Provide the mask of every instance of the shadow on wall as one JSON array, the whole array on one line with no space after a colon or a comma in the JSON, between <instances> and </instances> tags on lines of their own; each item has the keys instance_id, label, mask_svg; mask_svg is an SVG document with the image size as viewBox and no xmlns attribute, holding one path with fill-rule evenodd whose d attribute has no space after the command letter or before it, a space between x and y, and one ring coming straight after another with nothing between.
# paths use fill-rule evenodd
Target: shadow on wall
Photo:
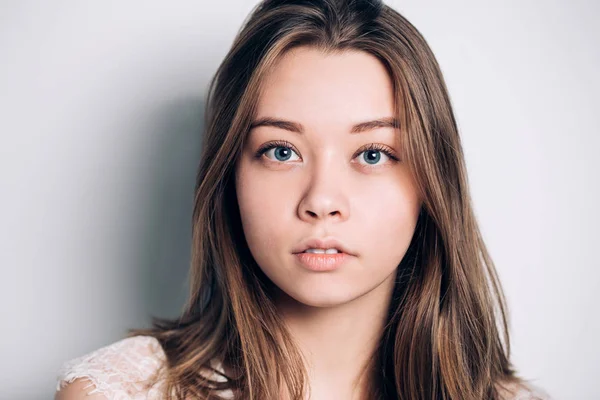
<instances>
[{"instance_id":1,"label":"shadow on wall","mask_svg":"<svg viewBox=\"0 0 600 400\"><path fill-rule=\"evenodd\" d=\"M141 316L139 321L144 321L142 327L149 327L152 316L173 318L180 315L188 294L188 274L191 256L191 234L194 188L203 139L204 100L200 98L187 98L176 100L160 107L148 120L149 126L147 131L148 137L152 137L152 148L147 151L149 170L142 175L150 180L141 186L148 189L138 207L143 207L139 214L143 220L143 228L136 236L133 242L138 241L136 252L139 256L132 267L135 269L139 286ZM130 326L135 329L141 326Z\"/></svg>"}]
</instances>

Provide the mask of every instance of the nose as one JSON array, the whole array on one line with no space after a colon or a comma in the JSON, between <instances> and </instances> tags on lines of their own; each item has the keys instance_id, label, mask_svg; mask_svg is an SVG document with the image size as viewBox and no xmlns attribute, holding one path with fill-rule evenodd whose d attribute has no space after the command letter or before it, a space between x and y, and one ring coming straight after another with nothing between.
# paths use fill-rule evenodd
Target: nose
<instances>
[{"instance_id":1,"label":"nose","mask_svg":"<svg viewBox=\"0 0 600 400\"><path fill-rule=\"evenodd\" d=\"M348 198L344 193L347 178L342 168L328 163L324 162L319 165L313 165L309 172L308 183L298 207L299 218L310 223L321 222L327 220L338 221L342 221L347 219L349 215L349 209Z\"/></svg>"}]
</instances>

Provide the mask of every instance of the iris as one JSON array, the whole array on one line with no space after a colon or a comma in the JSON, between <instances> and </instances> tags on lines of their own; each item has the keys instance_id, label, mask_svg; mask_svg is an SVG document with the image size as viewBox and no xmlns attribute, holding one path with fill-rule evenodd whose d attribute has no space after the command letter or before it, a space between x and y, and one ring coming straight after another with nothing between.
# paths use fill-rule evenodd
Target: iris
<instances>
[{"instance_id":1,"label":"iris","mask_svg":"<svg viewBox=\"0 0 600 400\"><path fill-rule=\"evenodd\" d=\"M274 153L278 160L281 161L285 161L291 157L291 149L284 147L277 147Z\"/></svg>"},{"instance_id":2,"label":"iris","mask_svg":"<svg viewBox=\"0 0 600 400\"><path fill-rule=\"evenodd\" d=\"M364 156L363 158L370 164L372 160L373 162L371 163L375 164L379 161L381 157L381 153L377 150L369 150L364 152Z\"/></svg>"}]
</instances>

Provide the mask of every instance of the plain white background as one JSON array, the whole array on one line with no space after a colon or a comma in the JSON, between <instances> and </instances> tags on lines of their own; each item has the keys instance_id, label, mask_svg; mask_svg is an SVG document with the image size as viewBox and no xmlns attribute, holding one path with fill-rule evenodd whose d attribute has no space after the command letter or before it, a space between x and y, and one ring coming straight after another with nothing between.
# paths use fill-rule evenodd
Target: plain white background
<instances>
[{"instance_id":1,"label":"plain white background","mask_svg":"<svg viewBox=\"0 0 600 400\"><path fill-rule=\"evenodd\" d=\"M147 326L150 315L176 316L186 297L193 187L201 142L202 114L208 81L229 49L234 36L256 0L153 2L137 0L91 2L69 1L2 1L0 8L0 268L0 399L40 399L53 397L56 373L62 362L122 338L127 328ZM404 15L422 32L438 59L447 82L461 132L476 213L508 296L514 361L522 375L548 390L556 399L600 399L596 376L600 367L600 325L596 299L600 283L598 254L599 196L600 100L600 32L596 23L600 15L598 1L481 1L406 0L386 2Z\"/></svg>"}]
</instances>

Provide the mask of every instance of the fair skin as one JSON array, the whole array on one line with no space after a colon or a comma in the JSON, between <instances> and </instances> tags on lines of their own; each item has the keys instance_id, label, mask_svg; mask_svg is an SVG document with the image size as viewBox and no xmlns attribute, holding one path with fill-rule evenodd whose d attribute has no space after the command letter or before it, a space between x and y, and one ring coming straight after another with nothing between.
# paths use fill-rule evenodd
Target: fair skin
<instances>
[{"instance_id":1,"label":"fair skin","mask_svg":"<svg viewBox=\"0 0 600 400\"><path fill-rule=\"evenodd\" d=\"M265 87L258 100L255 121L266 117L293 122L302 126L302 133L275 126L263 125L252 128L236 168L236 188L244 232L250 251L260 267L279 289L276 304L308 363L311 400L338 398L361 400L365 381L359 381L361 370L374 351L386 317L397 267L407 250L415 229L421 202L407 164L402 161L400 129L392 127L378 127L351 134L353 126L362 122L395 117L391 78L379 60L365 52L351 51L326 55L315 48L298 47L285 54L265 78ZM353 254L341 268L325 272L312 271L300 266L291 250L307 239L333 237L344 243ZM374 143L390 151L399 161L380 151L370 151L363 148ZM271 141L278 141L277 146L255 158L258 148Z\"/></svg>"}]
</instances>

